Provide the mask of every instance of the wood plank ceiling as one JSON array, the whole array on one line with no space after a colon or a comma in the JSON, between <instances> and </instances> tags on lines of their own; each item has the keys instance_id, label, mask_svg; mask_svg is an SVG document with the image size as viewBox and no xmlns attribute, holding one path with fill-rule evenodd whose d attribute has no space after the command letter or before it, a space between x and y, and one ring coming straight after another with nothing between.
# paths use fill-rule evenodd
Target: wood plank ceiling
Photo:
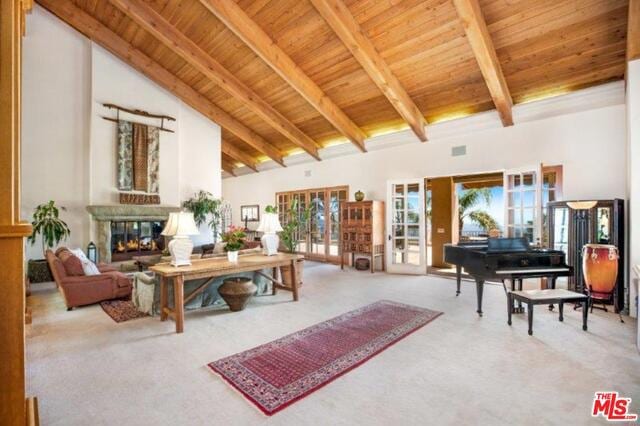
<instances>
[{"instance_id":1,"label":"wood plank ceiling","mask_svg":"<svg viewBox=\"0 0 640 426\"><path fill-rule=\"evenodd\" d=\"M318 148L349 141L363 150L362 139L397 129L412 127L418 139L425 140L423 122L432 123L498 107L505 126L510 124L511 105L624 78L627 28L628 0L330 0L155 0L37 0L42 6L137 68L222 126L224 169L232 169L242 163L255 170L258 162L305 151L313 155ZM244 26L253 24L258 31L251 33Z\"/></svg>"}]
</instances>

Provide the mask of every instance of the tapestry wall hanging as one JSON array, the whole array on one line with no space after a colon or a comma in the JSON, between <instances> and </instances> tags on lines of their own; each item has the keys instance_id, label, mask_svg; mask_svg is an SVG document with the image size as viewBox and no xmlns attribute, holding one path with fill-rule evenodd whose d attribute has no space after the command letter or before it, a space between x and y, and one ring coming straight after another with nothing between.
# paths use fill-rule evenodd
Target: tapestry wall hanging
<instances>
[{"instance_id":1,"label":"tapestry wall hanging","mask_svg":"<svg viewBox=\"0 0 640 426\"><path fill-rule=\"evenodd\" d=\"M117 150L117 186L120 191L141 191L151 194L159 194L159 127L119 120L118 125Z\"/></svg>"}]
</instances>

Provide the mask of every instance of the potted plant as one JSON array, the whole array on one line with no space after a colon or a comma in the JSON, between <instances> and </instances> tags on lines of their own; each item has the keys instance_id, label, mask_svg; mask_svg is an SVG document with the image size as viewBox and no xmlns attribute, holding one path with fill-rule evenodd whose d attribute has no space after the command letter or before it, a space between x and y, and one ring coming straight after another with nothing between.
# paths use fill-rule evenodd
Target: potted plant
<instances>
[{"instance_id":1,"label":"potted plant","mask_svg":"<svg viewBox=\"0 0 640 426\"><path fill-rule=\"evenodd\" d=\"M226 244L224 249L227 253L228 260L231 262L237 262L238 258L238 252L244 245L244 240L246 235L243 229L237 227L231 226L227 232L222 235L222 239Z\"/></svg>"},{"instance_id":2,"label":"potted plant","mask_svg":"<svg viewBox=\"0 0 640 426\"><path fill-rule=\"evenodd\" d=\"M47 203L41 204L37 206L33 215L32 228L32 235L28 237L28 241L34 246L38 236L41 236L42 250L44 257L47 249L51 249L58 245L59 242L70 236L70 230L67 224L59 218L60 209L67 210L63 207L58 208L52 199ZM31 282L44 282L53 280L46 259L37 259L28 261L28 276Z\"/></svg>"},{"instance_id":3,"label":"potted plant","mask_svg":"<svg viewBox=\"0 0 640 426\"><path fill-rule=\"evenodd\" d=\"M280 234L281 242L287 252L295 254L298 250L299 242L301 233L306 234L311 214L311 210L309 206L302 210L298 209L298 200L294 199L288 209L285 216L285 224L282 225L283 230ZM290 266L286 265L281 267L282 280L284 285L290 287L293 285ZM296 269L297 285L299 288L302 284L302 279L304 260L300 258L296 263ZM275 207L270 206L272 211L275 211Z\"/></svg>"},{"instance_id":4,"label":"potted plant","mask_svg":"<svg viewBox=\"0 0 640 426\"><path fill-rule=\"evenodd\" d=\"M203 190L201 190L192 197L182 203L182 207L193 213L195 222L198 227L205 223L212 229L213 237L213 243L215 244L218 240L221 215L221 208L222 200L220 199L214 198L212 194ZM207 222L208 217L211 217L211 221Z\"/></svg>"}]
</instances>

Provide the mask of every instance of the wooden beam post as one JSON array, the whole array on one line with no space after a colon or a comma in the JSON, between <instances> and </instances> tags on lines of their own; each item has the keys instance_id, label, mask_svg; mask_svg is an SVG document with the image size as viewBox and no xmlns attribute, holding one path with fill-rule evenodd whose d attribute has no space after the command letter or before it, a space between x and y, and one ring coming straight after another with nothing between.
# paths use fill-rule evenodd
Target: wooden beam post
<instances>
[{"instance_id":1,"label":"wooden beam post","mask_svg":"<svg viewBox=\"0 0 640 426\"><path fill-rule=\"evenodd\" d=\"M222 153L223 153L237 161L242 163L253 171L258 172L256 160L249 155L234 146L228 142L222 139L221 149Z\"/></svg>"},{"instance_id":2,"label":"wooden beam post","mask_svg":"<svg viewBox=\"0 0 640 426\"><path fill-rule=\"evenodd\" d=\"M95 19L80 9L71 0L37 0L40 4L68 24L158 84L204 115L238 137L243 141L281 165L285 166L282 154L279 150L253 131L235 119L204 96L178 78Z\"/></svg>"},{"instance_id":3,"label":"wooden beam post","mask_svg":"<svg viewBox=\"0 0 640 426\"><path fill-rule=\"evenodd\" d=\"M1 279L2 291L2 301L0 311L0 425L24 425L27 419L27 402L25 392L25 336L24 237L32 234L30 225L21 221L20 202L20 175L21 79L21 38L24 23L23 16L24 10L21 0L0 0L0 251L3 255Z\"/></svg>"},{"instance_id":4,"label":"wooden beam post","mask_svg":"<svg viewBox=\"0 0 640 426\"><path fill-rule=\"evenodd\" d=\"M425 127L426 123L425 118L393 73L388 65L377 51L368 37L364 33L347 7L341 0L311 0L311 2L340 39L401 116L410 126L418 138L423 142L427 140Z\"/></svg>"},{"instance_id":5,"label":"wooden beam post","mask_svg":"<svg viewBox=\"0 0 640 426\"><path fill-rule=\"evenodd\" d=\"M627 62L637 59L640 59L640 0L629 0L629 2L627 36L627 49L626 56Z\"/></svg>"},{"instance_id":6,"label":"wooden beam post","mask_svg":"<svg viewBox=\"0 0 640 426\"><path fill-rule=\"evenodd\" d=\"M468 39L482 74L502 122L504 126L509 126L513 125L512 111L512 99L495 50L485 21L481 10L477 0L453 0L458 14L461 20Z\"/></svg>"},{"instance_id":7,"label":"wooden beam post","mask_svg":"<svg viewBox=\"0 0 640 426\"><path fill-rule=\"evenodd\" d=\"M292 142L303 149L316 160L320 160L318 149L314 140L304 133L225 68L194 42L148 5L138 0L108 0L115 6L145 30L151 34L200 72L224 90L236 98Z\"/></svg>"},{"instance_id":8,"label":"wooden beam post","mask_svg":"<svg viewBox=\"0 0 640 426\"><path fill-rule=\"evenodd\" d=\"M322 90L318 85L305 74L283 50L277 45L261 27L250 18L234 0L201 0L199 1L241 39L295 90L301 95L339 131L361 150L365 152L364 140L366 135Z\"/></svg>"}]
</instances>

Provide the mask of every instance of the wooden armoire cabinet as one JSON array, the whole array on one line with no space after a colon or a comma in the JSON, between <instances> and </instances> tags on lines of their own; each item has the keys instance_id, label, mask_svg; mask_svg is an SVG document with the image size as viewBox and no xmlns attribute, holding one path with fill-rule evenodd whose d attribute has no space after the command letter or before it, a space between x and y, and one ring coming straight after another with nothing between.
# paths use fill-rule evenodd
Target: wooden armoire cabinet
<instances>
[{"instance_id":1,"label":"wooden armoire cabinet","mask_svg":"<svg viewBox=\"0 0 640 426\"><path fill-rule=\"evenodd\" d=\"M364 201L346 202L342 204L341 210L341 268L344 268L345 259L345 255L351 254L351 263L353 264L357 255L366 256L370 258L370 269L373 274L378 257L381 261L380 269L384 271L385 266L384 251L384 229L385 225L384 220L384 202L372 200L370 201Z\"/></svg>"}]
</instances>

